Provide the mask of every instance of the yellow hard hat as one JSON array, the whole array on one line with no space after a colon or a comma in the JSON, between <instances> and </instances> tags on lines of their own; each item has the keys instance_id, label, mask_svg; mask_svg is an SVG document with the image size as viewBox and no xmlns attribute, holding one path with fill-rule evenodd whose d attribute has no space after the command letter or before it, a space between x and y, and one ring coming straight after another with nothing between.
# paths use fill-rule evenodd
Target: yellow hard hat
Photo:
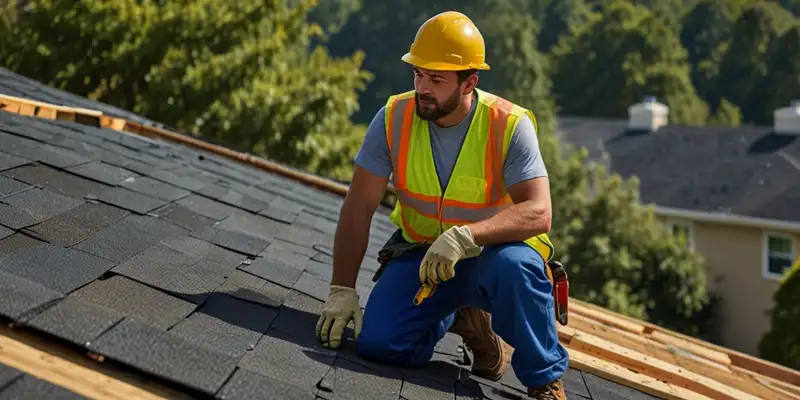
<instances>
[{"instance_id":1,"label":"yellow hard hat","mask_svg":"<svg viewBox=\"0 0 800 400\"><path fill-rule=\"evenodd\" d=\"M401 58L405 62L424 69L450 71L455 71L471 69L486 70L490 69L489 65L485 63L485 46L484 39L475 25L466 15L455 11L448 11L440 13L424 22L418 31L409 51Z\"/></svg>"}]
</instances>

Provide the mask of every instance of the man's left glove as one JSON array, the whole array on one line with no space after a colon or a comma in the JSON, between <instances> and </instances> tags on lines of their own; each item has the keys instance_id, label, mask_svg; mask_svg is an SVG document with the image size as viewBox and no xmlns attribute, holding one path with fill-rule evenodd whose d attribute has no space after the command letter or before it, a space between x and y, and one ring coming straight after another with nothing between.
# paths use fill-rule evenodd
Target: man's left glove
<instances>
[{"instance_id":1,"label":"man's left glove","mask_svg":"<svg viewBox=\"0 0 800 400\"><path fill-rule=\"evenodd\" d=\"M361 309L355 289L343 286L331 285L329 296L323 308L319 319L316 326L316 334L325 348L335 349L340 348L345 327L347 326L351 319L354 320L354 337L358 338L362 325L363 314Z\"/></svg>"},{"instance_id":2,"label":"man's left glove","mask_svg":"<svg viewBox=\"0 0 800 400\"><path fill-rule=\"evenodd\" d=\"M434 285L445 281L451 279L455 276L455 264L463 258L467 258L477 256L480 252L480 247L475 244L474 239L471 232L467 226L456 226L446 231L435 240L429 248L422 260L419 271L420 283L428 285Z\"/></svg>"}]
</instances>

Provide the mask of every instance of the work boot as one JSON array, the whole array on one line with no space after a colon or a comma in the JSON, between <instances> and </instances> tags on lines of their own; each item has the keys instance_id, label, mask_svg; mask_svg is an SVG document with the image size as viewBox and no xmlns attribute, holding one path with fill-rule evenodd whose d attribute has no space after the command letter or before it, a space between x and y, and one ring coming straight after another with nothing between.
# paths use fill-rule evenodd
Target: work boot
<instances>
[{"instance_id":1,"label":"work boot","mask_svg":"<svg viewBox=\"0 0 800 400\"><path fill-rule=\"evenodd\" d=\"M567 400L562 379L558 379L543 386L535 388L529 388L528 392L528 396L537 400Z\"/></svg>"},{"instance_id":2,"label":"work boot","mask_svg":"<svg viewBox=\"0 0 800 400\"><path fill-rule=\"evenodd\" d=\"M475 307L465 307L458 310L455 315L455 320L449 331L461 336L466 346L472 351L474 359L472 369L472 373L477 376L494 381L500 380L508 367L508 363L512 349L491 329L491 317L489 313Z\"/></svg>"}]
</instances>

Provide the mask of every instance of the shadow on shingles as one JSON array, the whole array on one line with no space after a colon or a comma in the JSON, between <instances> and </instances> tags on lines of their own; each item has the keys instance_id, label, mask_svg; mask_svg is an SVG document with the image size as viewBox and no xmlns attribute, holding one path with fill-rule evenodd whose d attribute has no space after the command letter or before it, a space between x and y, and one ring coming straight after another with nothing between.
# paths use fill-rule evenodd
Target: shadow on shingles
<instances>
[{"instance_id":1,"label":"shadow on shingles","mask_svg":"<svg viewBox=\"0 0 800 400\"><path fill-rule=\"evenodd\" d=\"M197 310L223 322L297 345L303 355L316 362L328 365L333 368L318 383L316 389L322 392L335 391L335 379L331 379L331 372L338 375L340 369L344 375L365 374L392 380L402 380L404 393L408 391L418 393L405 398L427 398L452 397L458 386L470 386L468 371L458 366L459 360L452 355L437 352L430 363L421 367L401 367L377 363L363 358L356 354L352 328L347 327L344 336L345 342L341 348L335 351L323 348L316 336L315 329L319 314L296 308L286 304L279 305L272 299L262 294L249 289L240 288L233 291L209 294L208 299L217 298L226 294L234 298L252 303L254 307L266 306L277 312L275 318L262 324L254 320L252 316L242 315L248 310L233 310L233 304L227 301L227 307L209 306L208 300Z\"/></svg>"},{"instance_id":2,"label":"shadow on shingles","mask_svg":"<svg viewBox=\"0 0 800 400\"><path fill-rule=\"evenodd\" d=\"M773 153L781 150L793 144L797 139L796 135L779 134L774 132L765 135L754 141L748 149L748 153L753 154Z\"/></svg>"}]
</instances>

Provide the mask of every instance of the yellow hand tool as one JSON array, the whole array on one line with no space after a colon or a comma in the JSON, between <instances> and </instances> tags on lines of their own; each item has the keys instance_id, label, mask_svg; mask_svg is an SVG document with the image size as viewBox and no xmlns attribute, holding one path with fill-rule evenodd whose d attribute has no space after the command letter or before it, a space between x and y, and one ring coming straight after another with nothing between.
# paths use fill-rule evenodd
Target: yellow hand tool
<instances>
[{"instance_id":1,"label":"yellow hand tool","mask_svg":"<svg viewBox=\"0 0 800 400\"><path fill-rule=\"evenodd\" d=\"M426 299L432 296L436 289L436 285L427 285L423 284L417 292L413 301L414 305L419 305Z\"/></svg>"}]
</instances>

